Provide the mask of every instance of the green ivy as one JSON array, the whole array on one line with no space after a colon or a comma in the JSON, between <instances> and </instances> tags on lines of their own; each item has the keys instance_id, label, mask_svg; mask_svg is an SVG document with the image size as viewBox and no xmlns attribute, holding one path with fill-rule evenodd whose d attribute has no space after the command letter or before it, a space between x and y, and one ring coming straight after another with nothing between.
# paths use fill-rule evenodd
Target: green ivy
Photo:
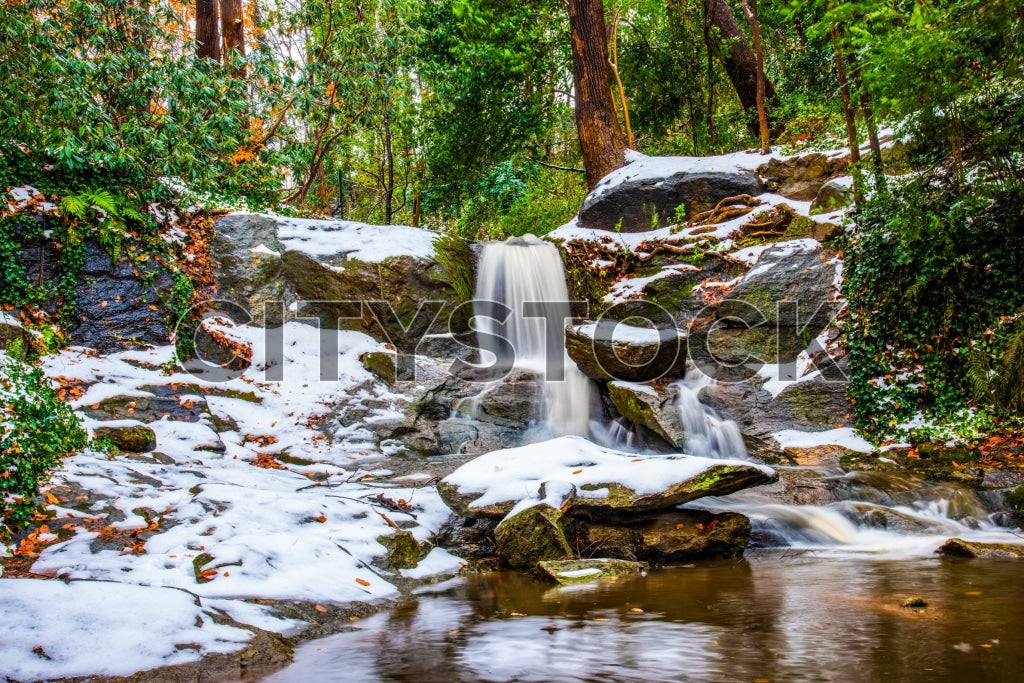
<instances>
[{"instance_id":1,"label":"green ivy","mask_svg":"<svg viewBox=\"0 0 1024 683\"><path fill-rule=\"evenodd\" d=\"M60 400L39 368L24 363L8 355L0 355L0 497L0 539L22 527L32 515L40 484L60 459L85 447L88 439L78 419L67 404Z\"/></svg>"}]
</instances>

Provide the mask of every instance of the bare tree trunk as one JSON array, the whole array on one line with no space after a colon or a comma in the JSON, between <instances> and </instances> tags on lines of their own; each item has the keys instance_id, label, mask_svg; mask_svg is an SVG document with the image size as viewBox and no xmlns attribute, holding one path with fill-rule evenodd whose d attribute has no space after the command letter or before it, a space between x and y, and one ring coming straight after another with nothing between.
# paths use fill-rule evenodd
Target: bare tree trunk
<instances>
[{"instance_id":1,"label":"bare tree trunk","mask_svg":"<svg viewBox=\"0 0 1024 683\"><path fill-rule=\"evenodd\" d=\"M726 0L709 0L709 19L711 26L718 28L728 47L727 51L722 55L724 66L743 107L748 115L748 127L754 135L759 135L759 128L757 106L757 89L758 69L756 55L749 45ZM772 82L765 80L765 102L772 109L779 104Z\"/></svg>"},{"instance_id":2,"label":"bare tree trunk","mask_svg":"<svg viewBox=\"0 0 1024 683\"><path fill-rule=\"evenodd\" d=\"M568 0L573 67L575 116L588 187L592 189L604 176L623 165L625 144L613 101L609 71L603 0Z\"/></svg>"},{"instance_id":3,"label":"bare tree trunk","mask_svg":"<svg viewBox=\"0 0 1024 683\"><path fill-rule=\"evenodd\" d=\"M762 154L770 153L768 124L765 103L765 86L766 80L764 72L764 62L761 32L758 15L757 0L742 0L744 14L752 30L755 49L756 67L756 106L757 110Z\"/></svg>"},{"instance_id":4,"label":"bare tree trunk","mask_svg":"<svg viewBox=\"0 0 1024 683\"><path fill-rule=\"evenodd\" d=\"M872 153L872 168L876 175L881 177L883 173L883 162L877 126L874 116L872 100L862 77L862 67L854 54L850 53L847 59L850 65L852 79L859 95L859 102L868 134L870 148Z\"/></svg>"},{"instance_id":5,"label":"bare tree trunk","mask_svg":"<svg viewBox=\"0 0 1024 683\"><path fill-rule=\"evenodd\" d=\"M384 154L385 158L384 181L384 194L385 224L392 225L393 211L393 202L395 181L394 176L394 165L393 136L388 107L388 101L385 97L382 108L384 132Z\"/></svg>"},{"instance_id":6,"label":"bare tree trunk","mask_svg":"<svg viewBox=\"0 0 1024 683\"><path fill-rule=\"evenodd\" d=\"M221 62L221 45L219 33L219 16L217 0L196 0L195 33L197 48L197 57Z\"/></svg>"},{"instance_id":7,"label":"bare tree trunk","mask_svg":"<svg viewBox=\"0 0 1024 683\"><path fill-rule=\"evenodd\" d=\"M617 86L623 113L623 122L625 126L627 146L631 149L635 149L635 145L630 121L628 105L619 69L618 50L618 28L620 19L620 15L617 13L611 27L611 56L609 60Z\"/></svg>"},{"instance_id":8,"label":"bare tree trunk","mask_svg":"<svg viewBox=\"0 0 1024 683\"><path fill-rule=\"evenodd\" d=\"M852 163L857 165L860 161L859 146L858 144L855 116L846 68L840 44L840 35L838 27L832 26L830 32L833 44L839 84L846 125Z\"/></svg>"},{"instance_id":9,"label":"bare tree trunk","mask_svg":"<svg viewBox=\"0 0 1024 683\"><path fill-rule=\"evenodd\" d=\"M713 150L716 139L714 125L714 93L715 87L714 60L711 39L711 32L712 24L711 19L712 7L714 0L703 0L703 34L707 60L706 65L706 73L708 93L706 113L706 130L708 138L708 146Z\"/></svg>"},{"instance_id":10,"label":"bare tree trunk","mask_svg":"<svg viewBox=\"0 0 1024 683\"><path fill-rule=\"evenodd\" d=\"M220 0L221 26L221 32L223 40L223 50L225 59L232 50L237 51L239 55L244 57L246 53L245 44L242 0ZM233 71L236 77L243 77L245 73L244 67Z\"/></svg>"}]
</instances>

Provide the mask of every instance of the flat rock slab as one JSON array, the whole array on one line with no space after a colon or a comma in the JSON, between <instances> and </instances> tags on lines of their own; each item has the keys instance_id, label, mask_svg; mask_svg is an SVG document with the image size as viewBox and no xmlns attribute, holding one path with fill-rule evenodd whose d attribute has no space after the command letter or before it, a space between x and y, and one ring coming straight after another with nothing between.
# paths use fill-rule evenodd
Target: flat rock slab
<instances>
[{"instance_id":1,"label":"flat rock slab","mask_svg":"<svg viewBox=\"0 0 1024 683\"><path fill-rule=\"evenodd\" d=\"M957 538L951 538L935 551L936 553L947 556L984 559L1024 559L1024 545L972 542Z\"/></svg>"},{"instance_id":2,"label":"flat rock slab","mask_svg":"<svg viewBox=\"0 0 1024 683\"><path fill-rule=\"evenodd\" d=\"M633 382L644 382L666 377L680 377L685 374L687 355L686 334L675 328L658 329L634 327L620 322L605 319L599 322L570 326L566 329L566 351L584 374L599 381L618 380Z\"/></svg>"},{"instance_id":3,"label":"flat rock slab","mask_svg":"<svg viewBox=\"0 0 1024 683\"><path fill-rule=\"evenodd\" d=\"M646 573L648 567L646 563L618 559L604 558L593 558L582 560L544 561L537 563L537 573L542 577L564 585L571 585L591 582L604 579L615 579L634 576L640 576Z\"/></svg>"},{"instance_id":4,"label":"flat rock slab","mask_svg":"<svg viewBox=\"0 0 1024 683\"><path fill-rule=\"evenodd\" d=\"M742 460L718 460L682 455L639 455L602 447L576 436L566 436L544 442L491 452L466 463L438 484L439 493L447 505L461 516L479 518L503 518L515 508L521 509L540 501L569 514L576 512L589 514L635 512L669 508L706 496L716 496L775 481L778 475L769 467Z\"/></svg>"}]
</instances>

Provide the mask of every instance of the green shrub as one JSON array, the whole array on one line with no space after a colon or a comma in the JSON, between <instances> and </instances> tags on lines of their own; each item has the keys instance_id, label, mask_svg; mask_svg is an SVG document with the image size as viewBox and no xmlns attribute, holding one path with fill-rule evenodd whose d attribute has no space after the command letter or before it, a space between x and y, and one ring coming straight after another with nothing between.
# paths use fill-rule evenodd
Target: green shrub
<instances>
[{"instance_id":1,"label":"green shrub","mask_svg":"<svg viewBox=\"0 0 1024 683\"><path fill-rule=\"evenodd\" d=\"M10 356L0 354L0 495L0 538L21 527L31 516L39 487L58 460L85 447L87 443L87 436L78 419L67 404L60 400L39 368L28 365Z\"/></svg>"},{"instance_id":2,"label":"green shrub","mask_svg":"<svg viewBox=\"0 0 1024 683\"><path fill-rule=\"evenodd\" d=\"M844 293L850 304L846 327L851 373L851 394L856 403L858 427L877 439L915 437L905 425L911 420L928 427L921 436L971 438L992 425L991 414L1021 417L1019 402L999 382L1019 374L1021 348L1010 325L1003 325L1024 303L1019 275L1024 271L1024 189L976 178L971 184L924 173L869 196L847 242ZM979 365L978 349L988 354L995 375ZM991 391L977 391L991 377L996 379Z\"/></svg>"}]
</instances>

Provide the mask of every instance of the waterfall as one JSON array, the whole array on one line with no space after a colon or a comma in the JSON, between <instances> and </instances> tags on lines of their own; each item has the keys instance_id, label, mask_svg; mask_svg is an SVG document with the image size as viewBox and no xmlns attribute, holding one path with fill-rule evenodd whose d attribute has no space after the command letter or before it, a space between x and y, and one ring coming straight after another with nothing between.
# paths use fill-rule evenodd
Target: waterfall
<instances>
[{"instance_id":1,"label":"waterfall","mask_svg":"<svg viewBox=\"0 0 1024 683\"><path fill-rule=\"evenodd\" d=\"M675 402L686 437L685 450L689 454L704 457L714 458L747 459L747 451L738 425L734 421L721 419L712 408L701 403L699 399L699 393L702 388L711 384L713 380L698 370L690 370L683 379L672 384L676 394Z\"/></svg>"},{"instance_id":2,"label":"waterfall","mask_svg":"<svg viewBox=\"0 0 1024 683\"><path fill-rule=\"evenodd\" d=\"M589 434L593 387L565 351L564 326L571 318L570 301L562 261L555 246L531 234L485 245L479 261L474 306L474 316L479 348L502 368L518 368L538 372L544 379L545 406L542 411L544 430L555 436L572 434L585 436ZM561 360L563 372L548 373L546 351L553 348L554 361ZM524 304L536 304L544 301L544 313L528 309ZM501 305L509 307L512 311L503 322Z\"/></svg>"}]
</instances>

